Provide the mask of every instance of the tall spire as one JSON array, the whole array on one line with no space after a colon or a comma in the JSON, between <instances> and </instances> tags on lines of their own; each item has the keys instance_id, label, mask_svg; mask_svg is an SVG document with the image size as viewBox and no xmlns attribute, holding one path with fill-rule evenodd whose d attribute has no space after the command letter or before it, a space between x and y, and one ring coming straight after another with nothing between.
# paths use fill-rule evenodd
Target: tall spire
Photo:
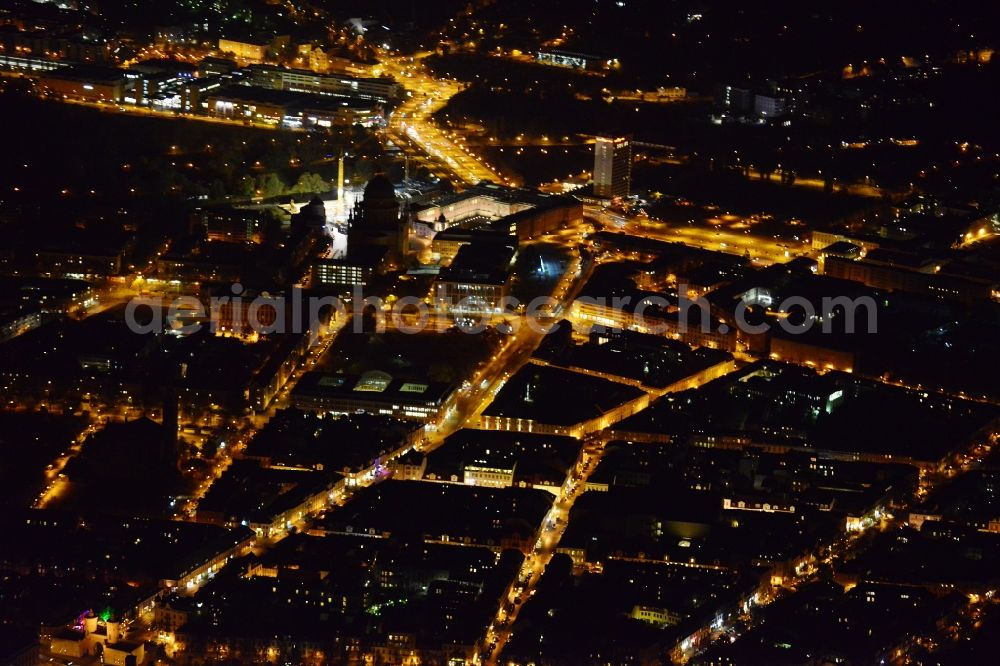
<instances>
[{"instance_id":1,"label":"tall spire","mask_svg":"<svg viewBox=\"0 0 1000 666\"><path fill-rule=\"evenodd\" d=\"M337 200L340 205L343 205L344 197L344 151L341 147L338 163L337 188Z\"/></svg>"}]
</instances>

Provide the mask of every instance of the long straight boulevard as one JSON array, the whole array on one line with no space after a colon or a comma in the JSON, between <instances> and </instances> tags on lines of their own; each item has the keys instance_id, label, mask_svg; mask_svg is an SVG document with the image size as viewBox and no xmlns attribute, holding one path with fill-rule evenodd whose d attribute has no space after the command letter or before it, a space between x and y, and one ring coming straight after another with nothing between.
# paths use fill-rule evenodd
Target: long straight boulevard
<instances>
[{"instance_id":1,"label":"long straight boulevard","mask_svg":"<svg viewBox=\"0 0 1000 666\"><path fill-rule=\"evenodd\" d=\"M392 112L388 129L388 137L397 145L404 148L415 148L456 176L464 183L473 184L486 180L505 183L509 182L480 157L452 138L434 123L433 115L447 105L448 101L462 90L463 86L455 81L438 79L429 74L422 61L429 53L421 53L409 58L403 58L383 52L381 62L375 69L375 74L389 74L407 89L408 99Z\"/></svg>"},{"instance_id":2,"label":"long straight boulevard","mask_svg":"<svg viewBox=\"0 0 1000 666\"><path fill-rule=\"evenodd\" d=\"M578 459L563 484L539 528L534 548L526 557L515 579L505 591L495 618L488 628L481 645L473 660L475 665L496 666L499 662L502 651L512 635L512 628L520 610L531 598L549 563L556 552L560 541L568 525L570 512L574 503L585 491L587 480L600 461L605 443L600 434L585 439Z\"/></svg>"}]
</instances>

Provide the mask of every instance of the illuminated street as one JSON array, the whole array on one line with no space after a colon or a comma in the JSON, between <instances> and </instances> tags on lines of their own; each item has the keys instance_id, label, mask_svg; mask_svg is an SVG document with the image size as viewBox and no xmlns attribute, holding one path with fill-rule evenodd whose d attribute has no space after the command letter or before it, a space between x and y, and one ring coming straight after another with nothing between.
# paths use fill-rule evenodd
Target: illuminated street
<instances>
[{"instance_id":1,"label":"illuminated street","mask_svg":"<svg viewBox=\"0 0 1000 666\"><path fill-rule=\"evenodd\" d=\"M666 242L677 242L694 247L747 257L756 264L765 265L785 262L797 256L810 256L811 250L807 243L756 236L751 233L737 233L701 227L687 227L652 221L646 218L630 218L609 210L589 205L586 213L598 220L610 231L623 232L635 236Z\"/></svg>"},{"instance_id":2,"label":"illuminated street","mask_svg":"<svg viewBox=\"0 0 1000 666\"><path fill-rule=\"evenodd\" d=\"M503 183L508 181L468 148L460 138L456 138L438 127L431 119L434 113L447 105L449 99L462 90L462 86L454 81L435 79L426 72L421 61L427 54L417 54L410 59L383 53L380 65L374 72L391 75L403 84L407 91L408 99L393 112L388 129L390 140L403 147L413 147L434 160L450 173L454 174L463 182L473 184L486 180Z\"/></svg>"},{"instance_id":3,"label":"illuminated street","mask_svg":"<svg viewBox=\"0 0 1000 666\"><path fill-rule=\"evenodd\" d=\"M7 132L0 169L0 530L0 665L265 666L769 666L814 665L966 666L996 662L1000 624L1000 448L1000 132L993 113L1000 62L1000 6L995 3L823 4L595 3L198 1L14 1L0 9L0 107Z\"/></svg>"},{"instance_id":4,"label":"illuminated street","mask_svg":"<svg viewBox=\"0 0 1000 666\"><path fill-rule=\"evenodd\" d=\"M488 629L481 645L481 652L474 658L473 663L494 666L500 662L502 652L512 633L512 627L522 606L530 601L537 585L558 547L561 538L567 527L571 509L576 499L586 491L587 480L600 461L605 443L598 435L584 440L580 457L563 484L538 530L534 548L527 554L517 577L503 596L495 619Z\"/></svg>"}]
</instances>

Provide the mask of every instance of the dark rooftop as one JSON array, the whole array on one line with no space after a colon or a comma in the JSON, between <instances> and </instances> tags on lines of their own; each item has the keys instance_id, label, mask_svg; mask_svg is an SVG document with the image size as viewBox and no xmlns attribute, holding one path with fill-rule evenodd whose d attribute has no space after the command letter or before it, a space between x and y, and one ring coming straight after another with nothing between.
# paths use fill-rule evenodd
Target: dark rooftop
<instances>
[{"instance_id":1,"label":"dark rooftop","mask_svg":"<svg viewBox=\"0 0 1000 666\"><path fill-rule=\"evenodd\" d=\"M540 423L565 426L573 425L601 415L628 401L645 395L640 389L610 381L553 367L528 364L511 377L497 395L493 403L485 410L484 415L513 418L530 419Z\"/></svg>"}]
</instances>

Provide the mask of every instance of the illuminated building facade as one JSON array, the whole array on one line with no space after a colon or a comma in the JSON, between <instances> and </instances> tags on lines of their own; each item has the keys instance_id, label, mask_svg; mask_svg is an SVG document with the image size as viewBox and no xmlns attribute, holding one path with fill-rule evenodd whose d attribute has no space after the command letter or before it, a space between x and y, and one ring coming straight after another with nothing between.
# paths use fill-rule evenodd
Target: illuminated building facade
<instances>
[{"instance_id":1,"label":"illuminated building facade","mask_svg":"<svg viewBox=\"0 0 1000 666\"><path fill-rule=\"evenodd\" d=\"M313 263L311 270L312 284L316 286L365 285L369 282L374 272L372 268L344 260L333 260L323 259Z\"/></svg>"},{"instance_id":2,"label":"illuminated building facade","mask_svg":"<svg viewBox=\"0 0 1000 666\"><path fill-rule=\"evenodd\" d=\"M887 260L877 253L870 253L865 260L853 260L830 256L825 261L825 274L834 277L859 282L873 288L892 292L896 291L922 295L937 299L974 305L1000 300L1000 290L996 281L975 277L934 271L935 266L930 266L931 270L919 270Z\"/></svg>"},{"instance_id":3,"label":"illuminated building facade","mask_svg":"<svg viewBox=\"0 0 1000 666\"><path fill-rule=\"evenodd\" d=\"M529 189L504 187L493 183L483 182L460 193L440 198L430 204L410 207L409 212L412 220L416 225L423 224L437 233L459 225L467 226L479 223L488 223L491 230L517 236L518 240L527 240L579 221L583 216L583 204L575 197L544 194Z\"/></svg>"},{"instance_id":4,"label":"illuminated building facade","mask_svg":"<svg viewBox=\"0 0 1000 666\"><path fill-rule=\"evenodd\" d=\"M582 70L592 70L601 68L604 63L601 58L593 55L560 50L538 51L535 58L538 63L549 65Z\"/></svg>"},{"instance_id":5,"label":"illuminated building facade","mask_svg":"<svg viewBox=\"0 0 1000 666\"><path fill-rule=\"evenodd\" d=\"M467 485L473 485L497 488L510 488L513 484L514 474L517 462L512 459L505 461L492 460L487 458L473 461L465 465L463 472L463 482Z\"/></svg>"},{"instance_id":6,"label":"illuminated building facade","mask_svg":"<svg viewBox=\"0 0 1000 666\"><path fill-rule=\"evenodd\" d=\"M630 193L632 161L631 139L627 137L597 137L595 145L594 180L594 196L605 198L624 197Z\"/></svg>"},{"instance_id":7,"label":"illuminated building facade","mask_svg":"<svg viewBox=\"0 0 1000 666\"><path fill-rule=\"evenodd\" d=\"M40 265L45 275L79 278L111 276L120 274L124 259L123 252L116 252L110 249L105 252L101 252L97 250L87 251L58 250L54 249L39 252L37 257Z\"/></svg>"},{"instance_id":8,"label":"illuminated building facade","mask_svg":"<svg viewBox=\"0 0 1000 666\"><path fill-rule=\"evenodd\" d=\"M267 65L253 65L244 70L248 75L248 81L251 85L269 89L325 95L348 97L386 103L402 95L402 88L393 79L360 78L337 75L321 75L308 70L286 68Z\"/></svg>"},{"instance_id":9,"label":"illuminated building facade","mask_svg":"<svg viewBox=\"0 0 1000 666\"><path fill-rule=\"evenodd\" d=\"M112 68L83 66L78 66L48 71L39 77L39 88L46 93L53 96L90 102L119 103L123 102L128 80L124 71Z\"/></svg>"},{"instance_id":10,"label":"illuminated building facade","mask_svg":"<svg viewBox=\"0 0 1000 666\"><path fill-rule=\"evenodd\" d=\"M240 40L220 38L218 44L219 51L230 54L242 59L253 62L262 62L272 50L280 50L289 44L290 36L285 35L267 39Z\"/></svg>"},{"instance_id":11,"label":"illuminated building facade","mask_svg":"<svg viewBox=\"0 0 1000 666\"><path fill-rule=\"evenodd\" d=\"M291 394L292 405L296 408L320 413L343 414L365 413L387 416L405 420L432 421L438 416L452 388L449 384L413 382L397 379L386 373L373 371L360 376L332 375L315 372L305 374Z\"/></svg>"},{"instance_id":12,"label":"illuminated building facade","mask_svg":"<svg viewBox=\"0 0 1000 666\"><path fill-rule=\"evenodd\" d=\"M469 243L461 247L450 265L441 271L435 282L434 293L437 306L451 313L501 313L504 306L504 300L508 294L509 271L516 255L516 246L490 243Z\"/></svg>"},{"instance_id":13,"label":"illuminated building facade","mask_svg":"<svg viewBox=\"0 0 1000 666\"><path fill-rule=\"evenodd\" d=\"M199 220L205 227L208 240L238 243L252 243L258 239L263 223L261 215L254 211L233 208L201 211L197 216Z\"/></svg>"},{"instance_id":14,"label":"illuminated building facade","mask_svg":"<svg viewBox=\"0 0 1000 666\"><path fill-rule=\"evenodd\" d=\"M658 627L671 626L677 624L681 621L682 617L677 613L673 613L667 609L647 606L635 605L632 610L630 616L632 619L641 621Z\"/></svg>"},{"instance_id":15,"label":"illuminated building facade","mask_svg":"<svg viewBox=\"0 0 1000 666\"><path fill-rule=\"evenodd\" d=\"M325 97L309 93L304 93L253 86L231 85L198 93L197 98L205 101L203 108L211 116L289 128L330 127L337 125L349 125L358 124L369 126L382 116L373 103L363 100Z\"/></svg>"}]
</instances>

